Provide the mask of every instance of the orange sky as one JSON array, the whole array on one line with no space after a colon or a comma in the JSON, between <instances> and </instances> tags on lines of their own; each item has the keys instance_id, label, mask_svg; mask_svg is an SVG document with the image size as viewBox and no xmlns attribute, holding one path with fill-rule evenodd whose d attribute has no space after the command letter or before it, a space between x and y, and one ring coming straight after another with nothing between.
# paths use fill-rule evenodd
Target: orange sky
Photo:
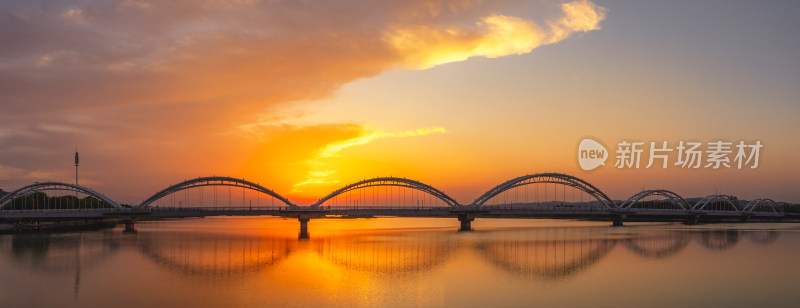
<instances>
[{"instance_id":1,"label":"orange sky","mask_svg":"<svg viewBox=\"0 0 800 308\"><path fill-rule=\"evenodd\" d=\"M792 136L797 130L797 65L790 51L798 48L797 39L761 41L764 33L780 36L784 27L735 18L749 11L738 7L728 14L707 14L718 7L660 8L609 1L572 1L395 1L310 4L289 2L236 1L122 1L105 4L58 3L50 5L10 4L0 7L9 14L1 19L9 43L0 49L0 92L4 97L0 119L0 188L9 191L31 182L49 180L72 181L71 153L77 145L82 155L81 183L124 203L137 203L170 184L198 176L225 175L254 180L301 204L308 203L347 183L378 176L400 176L428 182L466 204L494 185L522 174L551 171L569 173L588 180L616 199L623 199L644 188L667 188L687 197L701 197L718 191L746 198L766 197L784 201L800 202L796 184L800 167L793 156L800 148ZM612 152L605 168L586 172L578 167L576 153L578 141L590 135L613 149L618 140L665 141L761 140L765 145L758 170L687 170L683 169L615 170ZM672 13L690 9L683 26L671 22ZM777 8L760 8L774 19L782 20ZM703 40L692 28L717 40Z\"/></svg>"}]
</instances>

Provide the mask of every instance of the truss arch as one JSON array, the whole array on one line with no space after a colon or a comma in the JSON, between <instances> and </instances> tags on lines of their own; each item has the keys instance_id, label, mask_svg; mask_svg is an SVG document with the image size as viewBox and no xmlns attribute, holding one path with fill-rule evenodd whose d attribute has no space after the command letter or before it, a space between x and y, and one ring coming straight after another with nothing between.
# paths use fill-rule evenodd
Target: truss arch
<instances>
[{"instance_id":1,"label":"truss arch","mask_svg":"<svg viewBox=\"0 0 800 308\"><path fill-rule=\"evenodd\" d=\"M347 185L337 190L322 198L311 206L314 207L320 206L330 199L350 191L371 187L379 186L400 187L417 190L433 196L444 202L451 207L457 207L461 206L457 201L442 191L430 185L414 180L404 178L392 177L378 177L376 178L368 179Z\"/></svg>"},{"instance_id":2,"label":"truss arch","mask_svg":"<svg viewBox=\"0 0 800 308\"><path fill-rule=\"evenodd\" d=\"M684 210L688 210L693 207L682 197L676 193L668 190L659 189L657 190L645 190L637 193L633 195L621 204L619 208L631 208L638 202L642 199L646 197L653 196L659 196L664 197L670 202L674 204Z\"/></svg>"},{"instance_id":3,"label":"truss arch","mask_svg":"<svg viewBox=\"0 0 800 308\"><path fill-rule=\"evenodd\" d=\"M754 211L758 207L766 207L773 212L782 212L780 207L774 200L765 198L756 199L749 202L743 209L743 211Z\"/></svg>"},{"instance_id":4,"label":"truss arch","mask_svg":"<svg viewBox=\"0 0 800 308\"><path fill-rule=\"evenodd\" d=\"M265 187L253 182L242 179L227 177L211 176L213 177L201 177L181 182L170 186L154 194L142 202L139 206L141 208L149 207L152 203L171 194L187 189L208 186L221 186L238 187L266 194L279 200L288 206L296 206L284 197Z\"/></svg>"},{"instance_id":5,"label":"truss arch","mask_svg":"<svg viewBox=\"0 0 800 308\"><path fill-rule=\"evenodd\" d=\"M738 202L738 200L735 196L716 194L705 197L697 202L692 209L700 211L702 210L706 210L706 208L709 204L722 203L722 204L731 207L735 211L742 211L742 208Z\"/></svg>"},{"instance_id":6,"label":"truss arch","mask_svg":"<svg viewBox=\"0 0 800 308\"><path fill-rule=\"evenodd\" d=\"M95 197L109 204L114 208L124 208L115 201L96 191L90 188L74 184L59 182L42 182L28 185L18 189L0 198L0 210L15 198L25 196L32 193L43 190L56 191L67 191L78 192Z\"/></svg>"},{"instance_id":7,"label":"truss arch","mask_svg":"<svg viewBox=\"0 0 800 308\"><path fill-rule=\"evenodd\" d=\"M507 181L496 186L477 198L471 205L474 206L481 206L494 197L505 191L518 187L531 184L546 183L560 184L578 189L592 196L607 208L616 208L617 206L614 201L609 198L606 194L588 182L574 176L560 173L537 173L518 177Z\"/></svg>"}]
</instances>

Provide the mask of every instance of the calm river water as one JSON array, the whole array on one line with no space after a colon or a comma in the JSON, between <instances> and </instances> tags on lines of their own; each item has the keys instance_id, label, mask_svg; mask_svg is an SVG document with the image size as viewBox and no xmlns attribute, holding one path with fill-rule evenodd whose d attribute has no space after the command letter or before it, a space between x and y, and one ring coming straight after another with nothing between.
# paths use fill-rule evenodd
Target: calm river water
<instances>
[{"instance_id":1,"label":"calm river water","mask_svg":"<svg viewBox=\"0 0 800 308\"><path fill-rule=\"evenodd\" d=\"M474 232L456 232L458 221L454 218L317 219L309 223L310 239L298 240L299 223L292 219L253 217L214 218L137 222L136 233L123 233L121 227L97 231L45 234L0 235L0 307L534 307L678 307L797 307L800 303L800 224L721 224L694 226L641 223L613 229L608 223L559 220L477 219L473 224Z\"/></svg>"}]
</instances>

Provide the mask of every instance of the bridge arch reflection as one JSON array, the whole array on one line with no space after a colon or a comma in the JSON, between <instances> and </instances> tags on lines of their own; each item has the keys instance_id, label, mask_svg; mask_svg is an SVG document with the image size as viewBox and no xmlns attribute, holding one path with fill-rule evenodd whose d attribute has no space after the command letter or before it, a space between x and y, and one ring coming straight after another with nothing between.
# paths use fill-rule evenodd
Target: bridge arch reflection
<instances>
[{"instance_id":1,"label":"bridge arch reflection","mask_svg":"<svg viewBox=\"0 0 800 308\"><path fill-rule=\"evenodd\" d=\"M296 247L296 241L284 238L275 238L259 236L247 236L209 233L205 234L196 234L184 232L157 233L143 232L137 235L137 241L140 252L155 263L182 274L192 276L200 276L211 279L243 277L272 267L289 256Z\"/></svg>"},{"instance_id":2,"label":"bridge arch reflection","mask_svg":"<svg viewBox=\"0 0 800 308\"><path fill-rule=\"evenodd\" d=\"M665 259L676 255L681 251L688 246L692 238L692 233L680 232L670 232L663 234L658 234L640 237L629 238L623 241L623 245L630 251L641 257L656 259Z\"/></svg>"},{"instance_id":3,"label":"bridge arch reflection","mask_svg":"<svg viewBox=\"0 0 800 308\"><path fill-rule=\"evenodd\" d=\"M708 249L721 251L729 249L735 246L740 241L740 232L736 230L713 230L707 231L699 232L697 239L699 244Z\"/></svg>"},{"instance_id":4,"label":"bridge arch reflection","mask_svg":"<svg viewBox=\"0 0 800 308\"><path fill-rule=\"evenodd\" d=\"M321 239L313 243L313 249L320 258L347 269L379 274L400 275L406 275L424 271L428 271L444 263L458 247L456 243L443 239L436 234L424 233L411 236L399 234L349 236Z\"/></svg>"},{"instance_id":5,"label":"bridge arch reflection","mask_svg":"<svg viewBox=\"0 0 800 308\"><path fill-rule=\"evenodd\" d=\"M756 244L762 245L766 245L771 244L777 240L780 234L778 231L772 230L760 230L756 231L748 231L742 232L744 236L748 238L752 242Z\"/></svg>"},{"instance_id":6,"label":"bridge arch reflection","mask_svg":"<svg viewBox=\"0 0 800 308\"><path fill-rule=\"evenodd\" d=\"M562 228L560 229L530 230L512 232L504 235L502 240L483 240L475 244L475 249L491 264L509 273L549 280L562 280L578 274L596 264L608 254L616 246L617 240L596 237L591 235L591 229L579 228Z\"/></svg>"},{"instance_id":7,"label":"bridge arch reflection","mask_svg":"<svg viewBox=\"0 0 800 308\"><path fill-rule=\"evenodd\" d=\"M507 273L540 280L561 280L576 276L598 264L619 245L640 258L665 259L674 257L693 243L711 250L726 250L736 246L743 237L756 244L767 245L774 243L782 233L775 230L648 230L623 234L615 233L604 227L567 227L569 228L505 229L466 234L438 231L379 233L326 237L300 242L290 238L265 235L246 235L231 233L154 232L144 231L137 234L108 236L114 232L20 235L0 237L0 248L5 248L7 258L22 267L37 271L54 273L76 271L76 277L80 278L80 271L101 264L126 247L137 251L148 260L171 271L186 276L201 277L212 281L238 279L276 267L298 251L305 251L317 255L320 259L347 270L383 275L405 276L435 270L464 253L473 252L488 264Z\"/></svg>"},{"instance_id":8,"label":"bridge arch reflection","mask_svg":"<svg viewBox=\"0 0 800 308\"><path fill-rule=\"evenodd\" d=\"M21 234L0 237L0 246L10 253L11 260L22 267L38 272L44 272L49 274L74 273L74 296L78 296L80 288L82 271L101 265L119 252L121 244L116 238L105 233L79 233L49 234Z\"/></svg>"},{"instance_id":9,"label":"bridge arch reflection","mask_svg":"<svg viewBox=\"0 0 800 308\"><path fill-rule=\"evenodd\" d=\"M19 234L8 237L4 237L0 244L6 251L10 251L10 256L18 265L38 271L57 273L62 272L70 272L81 268L85 269L101 264L119 251L120 243L114 239L93 233L65 233L63 234Z\"/></svg>"}]
</instances>

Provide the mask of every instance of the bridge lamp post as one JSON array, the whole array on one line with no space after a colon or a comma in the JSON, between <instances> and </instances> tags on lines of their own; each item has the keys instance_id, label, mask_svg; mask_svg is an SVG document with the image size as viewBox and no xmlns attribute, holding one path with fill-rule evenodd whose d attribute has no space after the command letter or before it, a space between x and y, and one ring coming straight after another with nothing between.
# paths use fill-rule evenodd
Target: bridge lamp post
<instances>
[{"instance_id":1,"label":"bridge lamp post","mask_svg":"<svg viewBox=\"0 0 800 308\"><path fill-rule=\"evenodd\" d=\"M79 185L78 182L78 176L79 158L79 154L76 147L76 150L74 160L75 172L76 170L75 176L75 180L76 178L75 184L76 186ZM77 202L78 195L78 193L77 189L75 193L76 201Z\"/></svg>"}]
</instances>

